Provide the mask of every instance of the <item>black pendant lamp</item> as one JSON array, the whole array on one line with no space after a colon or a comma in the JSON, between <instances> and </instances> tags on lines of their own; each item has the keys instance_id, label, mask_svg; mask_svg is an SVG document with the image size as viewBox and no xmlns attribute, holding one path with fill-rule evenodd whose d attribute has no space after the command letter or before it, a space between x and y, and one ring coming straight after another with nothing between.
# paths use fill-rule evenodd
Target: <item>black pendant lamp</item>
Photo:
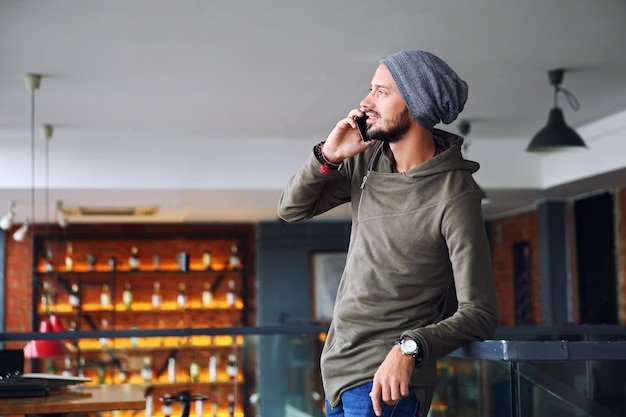
<instances>
[{"instance_id":1,"label":"black pendant lamp","mask_svg":"<svg viewBox=\"0 0 626 417\"><path fill-rule=\"evenodd\" d=\"M579 106L578 102L573 94L560 86L563 79L564 73L564 69L556 69L548 72L548 77L551 85L555 87L554 98L554 107L550 110L547 125L543 128L533 137L526 150L529 152L557 152L570 150L587 148L582 138L578 135L576 131L567 125L564 118L562 110L558 106L557 101L558 93L561 92L565 95L574 110L578 110Z\"/></svg>"}]
</instances>

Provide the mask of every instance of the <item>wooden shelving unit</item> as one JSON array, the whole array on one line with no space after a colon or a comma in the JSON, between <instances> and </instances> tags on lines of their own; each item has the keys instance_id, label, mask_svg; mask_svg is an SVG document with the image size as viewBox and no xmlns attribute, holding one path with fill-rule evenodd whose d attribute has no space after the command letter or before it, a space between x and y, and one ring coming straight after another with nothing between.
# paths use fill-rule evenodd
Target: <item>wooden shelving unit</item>
<instances>
[{"instance_id":1,"label":"wooden shelving unit","mask_svg":"<svg viewBox=\"0 0 626 417\"><path fill-rule=\"evenodd\" d=\"M54 314L65 330L96 331L99 337L66 342L70 351L67 356L46 362L44 372L68 372L91 377L94 384L110 384L129 383L142 384L152 403L153 416L163 415L161 397L185 391L209 396L203 405L205 415L242 416L246 413L246 394L254 389L253 375L245 375L252 355L245 355L243 337L235 335L201 335L181 336L176 334L176 329L211 328L229 328L246 326L252 314L247 310L251 299L251 228L233 226L231 232L226 227L212 233L210 229L197 231L171 229L164 233L145 233L145 227L126 234L123 227L115 230L119 233L65 234L52 238L36 237L33 327ZM106 337L109 330L154 330L172 331L163 336ZM142 371L148 361L152 370L152 377L148 379ZM211 263L207 263L209 250Z\"/></svg>"}]
</instances>

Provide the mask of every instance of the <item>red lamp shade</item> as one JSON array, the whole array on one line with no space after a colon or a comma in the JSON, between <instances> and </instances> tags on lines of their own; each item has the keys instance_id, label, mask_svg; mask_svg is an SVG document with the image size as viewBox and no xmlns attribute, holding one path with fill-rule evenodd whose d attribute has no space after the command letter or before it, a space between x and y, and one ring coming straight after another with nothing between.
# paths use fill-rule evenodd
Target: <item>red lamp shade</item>
<instances>
[{"instance_id":1,"label":"red lamp shade","mask_svg":"<svg viewBox=\"0 0 626 417\"><path fill-rule=\"evenodd\" d=\"M52 329L53 332L66 332L67 330L63 325L61 319L55 314L50 314L49 319ZM69 342L73 344L77 342L74 340L64 340L63 342L67 347L67 342Z\"/></svg>"},{"instance_id":2,"label":"red lamp shade","mask_svg":"<svg viewBox=\"0 0 626 417\"><path fill-rule=\"evenodd\" d=\"M44 358L64 355L68 353L68 349L62 341L58 340L31 340L24 348L24 356L27 358ZM53 331L53 326L48 319L41 320L39 332L44 333L49 333Z\"/></svg>"}]
</instances>

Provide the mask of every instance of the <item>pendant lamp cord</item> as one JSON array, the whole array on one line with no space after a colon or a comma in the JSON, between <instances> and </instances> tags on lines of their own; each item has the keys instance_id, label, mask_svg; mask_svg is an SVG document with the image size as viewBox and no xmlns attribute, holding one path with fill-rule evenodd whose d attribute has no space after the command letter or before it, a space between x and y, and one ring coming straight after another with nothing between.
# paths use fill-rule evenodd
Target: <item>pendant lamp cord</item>
<instances>
[{"instance_id":1,"label":"pendant lamp cord","mask_svg":"<svg viewBox=\"0 0 626 417\"><path fill-rule=\"evenodd\" d=\"M45 187L45 199L46 209L45 214L46 220L45 237L46 245L50 244L49 243L49 183L49 146L50 138L46 137L45 140L45 182L46 180Z\"/></svg>"},{"instance_id":2,"label":"pendant lamp cord","mask_svg":"<svg viewBox=\"0 0 626 417\"><path fill-rule=\"evenodd\" d=\"M559 86L555 86L554 99L554 107L558 107L557 98L559 92L562 92L563 94L567 99L569 103L571 108L576 111L579 110L580 106L578 101L574 94L568 90Z\"/></svg>"},{"instance_id":3,"label":"pendant lamp cord","mask_svg":"<svg viewBox=\"0 0 626 417\"><path fill-rule=\"evenodd\" d=\"M35 135L34 131L35 121L35 91L34 87L31 92L31 233L32 249L34 252L34 242L35 210L35 143Z\"/></svg>"}]
</instances>

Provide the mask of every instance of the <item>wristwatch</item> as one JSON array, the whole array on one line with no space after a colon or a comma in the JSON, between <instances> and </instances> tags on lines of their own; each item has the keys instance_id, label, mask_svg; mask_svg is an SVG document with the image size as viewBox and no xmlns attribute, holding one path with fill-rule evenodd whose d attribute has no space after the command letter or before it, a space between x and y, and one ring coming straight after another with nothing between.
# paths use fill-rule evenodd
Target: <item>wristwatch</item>
<instances>
[{"instance_id":1,"label":"wristwatch","mask_svg":"<svg viewBox=\"0 0 626 417\"><path fill-rule=\"evenodd\" d=\"M415 359L416 365L420 363L423 355L420 343L416 340L410 337L406 337L399 339L396 343L400 345L401 351L404 355L411 355Z\"/></svg>"}]
</instances>

